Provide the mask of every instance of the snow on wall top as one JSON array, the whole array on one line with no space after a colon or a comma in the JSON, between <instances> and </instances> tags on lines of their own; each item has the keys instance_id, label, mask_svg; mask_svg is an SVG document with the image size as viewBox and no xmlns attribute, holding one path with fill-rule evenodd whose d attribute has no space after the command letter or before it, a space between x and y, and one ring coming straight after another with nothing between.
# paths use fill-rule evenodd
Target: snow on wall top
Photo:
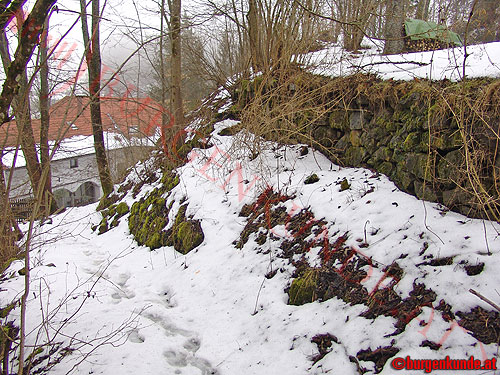
<instances>
[{"instance_id":1,"label":"snow on wall top","mask_svg":"<svg viewBox=\"0 0 500 375\"><path fill-rule=\"evenodd\" d=\"M361 54L354 54L346 52L338 46L334 46L315 52L303 56L307 62L303 65L313 73L332 77L349 75L357 73L369 73L374 74L384 79L409 80L417 78L422 79L442 80L446 79L457 81L463 78L465 61L465 74L466 78L489 77L500 77L500 42L494 42L485 44L469 46L466 49L468 56L466 60L464 47L459 47L441 50L393 55L380 55L380 52L373 48L365 51Z\"/></svg>"}]
</instances>

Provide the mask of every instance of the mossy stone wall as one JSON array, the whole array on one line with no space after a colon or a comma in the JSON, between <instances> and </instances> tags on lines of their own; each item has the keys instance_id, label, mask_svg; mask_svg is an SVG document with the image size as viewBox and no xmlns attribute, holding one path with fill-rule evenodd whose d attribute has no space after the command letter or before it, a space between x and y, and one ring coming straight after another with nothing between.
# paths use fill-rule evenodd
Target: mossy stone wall
<instances>
[{"instance_id":1,"label":"mossy stone wall","mask_svg":"<svg viewBox=\"0 0 500 375\"><path fill-rule=\"evenodd\" d=\"M416 80L407 82L382 80L370 75L355 75L350 77L330 78L313 76L308 80L298 77L293 85L299 91L301 85L311 85L311 92L321 92L305 101L304 87L296 109L297 127L303 135L295 137L296 141L307 143L320 150L336 164L354 167L366 167L386 175L402 190L423 199L441 203L450 209L472 216L484 217L486 211L498 211L498 180L500 162L498 142L500 130L500 80L488 79L473 79L462 82ZM276 92L271 91L275 81L271 81L265 95L275 96L265 102L284 107L296 98L295 91L278 91L281 86L291 87L291 81L285 85L275 85ZM241 112L251 105L250 99L256 95L254 86L247 83L239 88L233 98L238 100ZM280 128L275 133L284 134L288 128ZM476 177L472 176L471 167L475 169Z\"/></svg>"}]
</instances>

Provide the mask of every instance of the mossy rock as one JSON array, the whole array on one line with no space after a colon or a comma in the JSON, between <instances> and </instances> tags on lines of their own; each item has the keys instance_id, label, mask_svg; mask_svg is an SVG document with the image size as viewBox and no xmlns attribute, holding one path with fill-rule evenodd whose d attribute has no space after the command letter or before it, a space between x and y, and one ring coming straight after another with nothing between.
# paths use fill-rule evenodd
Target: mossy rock
<instances>
[{"instance_id":1,"label":"mossy rock","mask_svg":"<svg viewBox=\"0 0 500 375\"><path fill-rule=\"evenodd\" d=\"M408 111L406 112L402 112L399 118L402 122L405 129L409 132L417 131L426 128L428 123L427 120L426 116L422 115L415 115L417 114L410 112L412 111Z\"/></svg>"},{"instance_id":2,"label":"mossy rock","mask_svg":"<svg viewBox=\"0 0 500 375\"><path fill-rule=\"evenodd\" d=\"M100 235L119 225L120 218L128 213L129 209L128 205L124 202L120 202L119 204L114 204L110 205L107 209L102 209L101 213L103 217L99 225L92 227L93 231L98 230L98 234Z\"/></svg>"},{"instance_id":3,"label":"mossy rock","mask_svg":"<svg viewBox=\"0 0 500 375\"><path fill-rule=\"evenodd\" d=\"M334 147L335 149L335 151L343 153L345 152L347 148L351 146L350 143L349 135L347 134L345 134L345 135L341 137Z\"/></svg>"},{"instance_id":4,"label":"mossy rock","mask_svg":"<svg viewBox=\"0 0 500 375\"><path fill-rule=\"evenodd\" d=\"M154 250L163 246L166 241L164 239L165 234L160 232L156 232L144 240L144 245L148 247L152 250Z\"/></svg>"},{"instance_id":5,"label":"mossy rock","mask_svg":"<svg viewBox=\"0 0 500 375\"><path fill-rule=\"evenodd\" d=\"M169 246L173 246L178 251L183 254L186 254L201 244L204 239L204 234L199 220L187 219L185 215L187 208L187 204L180 206L173 226L169 231L166 243Z\"/></svg>"},{"instance_id":6,"label":"mossy rock","mask_svg":"<svg viewBox=\"0 0 500 375\"><path fill-rule=\"evenodd\" d=\"M393 164L387 161L383 161L380 165L377 166L377 171L389 177L394 168Z\"/></svg>"},{"instance_id":7,"label":"mossy rock","mask_svg":"<svg viewBox=\"0 0 500 375\"><path fill-rule=\"evenodd\" d=\"M368 154L365 148L361 147L351 147L346 150L345 155L346 160L348 164L355 166L359 166L364 162L368 155Z\"/></svg>"},{"instance_id":8,"label":"mossy rock","mask_svg":"<svg viewBox=\"0 0 500 375\"><path fill-rule=\"evenodd\" d=\"M108 208L119 200L120 198L118 195L113 192L108 195L101 198L98 205L96 209L98 211Z\"/></svg>"},{"instance_id":9,"label":"mossy rock","mask_svg":"<svg viewBox=\"0 0 500 375\"><path fill-rule=\"evenodd\" d=\"M432 201L434 202L438 200L438 198L436 194L433 190L431 185L429 183L423 184L425 183L419 180L415 180L414 183L414 188L415 194L419 199L428 201Z\"/></svg>"},{"instance_id":10,"label":"mossy rock","mask_svg":"<svg viewBox=\"0 0 500 375\"><path fill-rule=\"evenodd\" d=\"M303 305L307 303L314 302L317 298L316 290L318 283L318 270L314 269L307 269L300 277L295 279L292 283L288 292L289 296L289 301L287 302L291 305Z\"/></svg>"},{"instance_id":11,"label":"mossy rock","mask_svg":"<svg viewBox=\"0 0 500 375\"><path fill-rule=\"evenodd\" d=\"M362 145L361 136L361 131L357 130L352 130L350 133L349 137L351 145L355 147L358 147Z\"/></svg>"},{"instance_id":12,"label":"mossy rock","mask_svg":"<svg viewBox=\"0 0 500 375\"><path fill-rule=\"evenodd\" d=\"M130 210L129 222L128 224L130 232L138 244L147 246L152 250L156 249L163 246L167 246L168 233L164 230L169 221L168 216L170 209L166 204L166 199L164 195L169 193L169 191L179 183L178 177L173 174L165 174L162 178L162 186L153 190L149 194L133 204Z\"/></svg>"},{"instance_id":13,"label":"mossy rock","mask_svg":"<svg viewBox=\"0 0 500 375\"><path fill-rule=\"evenodd\" d=\"M129 206L124 202L120 202L116 207L116 212L119 217L121 217L128 213L129 211Z\"/></svg>"},{"instance_id":14,"label":"mossy rock","mask_svg":"<svg viewBox=\"0 0 500 375\"><path fill-rule=\"evenodd\" d=\"M373 120L376 128L384 129L388 127L393 127L394 123L392 116L386 113L384 114L375 116Z\"/></svg>"},{"instance_id":15,"label":"mossy rock","mask_svg":"<svg viewBox=\"0 0 500 375\"><path fill-rule=\"evenodd\" d=\"M164 174L161 179L162 184L163 186L163 190L168 192L172 190L173 188L179 184L179 178L176 174L172 173L164 173Z\"/></svg>"},{"instance_id":16,"label":"mossy rock","mask_svg":"<svg viewBox=\"0 0 500 375\"><path fill-rule=\"evenodd\" d=\"M346 178L345 178L341 181L340 186L340 191L344 191L350 189L350 185L351 186Z\"/></svg>"},{"instance_id":17,"label":"mossy rock","mask_svg":"<svg viewBox=\"0 0 500 375\"><path fill-rule=\"evenodd\" d=\"M463 146L464 142L461 134L458 130L453 132L449 132L435 136L431 137L431 145L436 148L442 151L452 151L457 149Z\"/></svg>"},{"instance_id":18,"label":"mossy rock","mask_svg":"<svg viewBox=\"0 0 500 375\"><path fill-rule=\"evenodd\" d=\"M377 149L374 154L374 159L378 160L382 160L388 162L392 160L392 157L394 152L388 147L382 147L378 149Z\"/></svg>"},{"instance_id":19,"label":"mossy rock","mask_svg":"<svg viewBox=\"0 0 500 375\"><path fill-rule=\"evenodd\" d=\"M389 142L389 147L392 149L402 149L404 141L405 141L408 135L408 133L403 129L398 129L395 133L391 138Z\"/></svg>"},{"instance_id":20,"label":"mossy rock","mask_svg":"<svg viewBox=\"0 0 500 375\"><path fill-rule=\"evenodd\" d=\"M368 130L367 135L368 137L373 140L377 143L387 138L388 134L385 129L384 127L376 126Z\"/></svg>"},{"instance_id":21,"label":"mossy rock","mask_svg":"<svg viewBox=\"0 0 500 375\"><path fill-rule=\"evenodd\" d=\"M305 179L304 184L311 184L315 183L319 181L319 176L318 178L317 174L313 174L311 175Z\"/></svg>"},{"instance_id":22,"label":"mossy rock","mask_svg":"<svg viewBox=\"0 0 500 375\"><path fill-rule=\"evenodd\" d=\"M419 153L409 153L406 155L405 166L407 171L408 171L420 179L430 181L433 175L433 165L432 161L427 154Z\"/></svg>"},{"instance_id":23,"label":"mossy rock","mask_svg":"<svg viewBox=\"0 0 500 375\"><path fill-rule=\"evenodd\" d=\"M421 151L419 145L421 141L421 136L420 132L410 132L405 139L402 144L402 149L405 151Z\"/></svg>"},{"instance_id":24,"label":"mossy rock","mask_svg":"<svg viewBox=\"0 0 500 375\"><path fill-rule=\"evenodd\" d=\"M108 231L109 229L108 222L106 217L104 217L101 222L98 228L98 234L102 234Z\"/></svg>"},{"instance_id":25,"label":"mossy rock","mask_svg":"<svg viewBox=\"0 0 500 375\"><path fill-rule=\"evenodd\" d=\"M183 254L186 254L198 246L203 242L204 238L204 234L202 230L200 222L197 220L188 220L179 224L177 231L173 234L174 238L174 248Z\"/></svg>"},{"instance_id":26,"label":"mossy rock","mask_svg":"<svg viewBox=\"0 0 500 375\"><path fill-rule=\"evenodd\" d=\"M472 194L469 193L459 186L455 188L450 190L443 191L442 194L443 200L443 204L449 208L454 208L457 206L470 204L473 198Z\"/></svg>"},{"instance_id":27,"label":"mossy rock","mask_svg":"<svg viewBox=\"0 0 500 375\"><path fill-rule=\"evenodd\" d=\"M371 136L371 132L363 132L360 137L361 144L366 150L369 154L373 154L376 150L377 149L376 145L377 143L375 138Z\"/></svg>"},{"instance_id":28,"label":"mossy rock","mask_svg":"<svg viewBox=\"0 0 500 375\"><path fill-rule=\"evenodd\" d=\"M407 171L403 163L398 163L392 173L391 178L400 189L406 192L411 192L415 178L410 175Z\"/></svg>"},{"instance_id":29,"label":"mossy rock","mask_svg":"<svg viewBox=\"0 0 500 375\"><path fill-rule=\"evenodd\" d=\"M347 130L349 127L349 118L347 114L347 111L343 109L336 109L330 113L328 121L331 128L339 130Z\"/></svg>"},{"instance_id":30,"label":"mossy rock","mask_svg":"<svg viewBox=\"0 0 500 375\"><path fill-rule=\"evenodd\" d=\"M370 120L370 115L365 111L361 110L352 111L349 117L349 128L352 130L360 130L364 128L369 122Z\"/></svg>"}]
</instances>

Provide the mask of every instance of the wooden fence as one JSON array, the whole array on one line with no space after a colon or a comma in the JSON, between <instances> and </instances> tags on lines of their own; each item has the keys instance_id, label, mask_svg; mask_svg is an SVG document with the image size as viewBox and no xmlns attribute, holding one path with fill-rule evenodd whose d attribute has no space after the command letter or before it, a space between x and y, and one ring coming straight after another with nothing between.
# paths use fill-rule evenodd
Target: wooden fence
<instances>
[{"instance_id":1,"label":"wooden fence","mask_svg":"<svg viewBox=\"0 0 500 375\"><path fill-rule=\"evenodd\" d=\"M17 199L13 199L9 202L11 202L11 206L12 212L14 217L18 223L25 221L29 219L31 215L34 202L34 198L19 198Z\"/></svg>"}]
</instances>

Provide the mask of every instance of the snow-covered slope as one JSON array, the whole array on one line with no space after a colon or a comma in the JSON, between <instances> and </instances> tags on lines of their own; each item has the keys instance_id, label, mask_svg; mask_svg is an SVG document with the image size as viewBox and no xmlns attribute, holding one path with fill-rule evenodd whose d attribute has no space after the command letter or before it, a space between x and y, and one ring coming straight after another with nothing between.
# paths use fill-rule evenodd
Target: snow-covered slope
<instances>
[{"instance_id":1,"label":"snow-covered slope","mask_svg":"<svg viewBox=\"0 0 500 375\"><path fill-rule=\"evenodd\" d=\"M306 156L301 146L280 147L268 142L261 143L262 151L253 161L241 146L242 136L226 137L217 135L222 128L233 125L235 121L227 120L216 125L209 149L191 151L190 162L176 171L181 181L172 191L165 205L172 205L170 220L184 197L189 204L187 214L201 220L205 241L185 256L168 246L152 251L136 244L129 232L125 215L117 227L99 236L90 229L102 219L95 205L72 209L54 217L51 222L37 227L32 258L32 281L28 308L29 344L41 343L54 338L67 353L50 373L64 374L71 370L79 374L306 374L358 374L355 356L362 350L393 346L400 350L385 363L381 374L396 374L390 363L394 357L467 359L472 355L480 360L497 356L498 345L481 343L456 323L458 318L446 320L434 307L423 306L419 315L410 319L403 332L393 336L396 318L381 315L370 319L359 315L368 309L364 304L351 305L336 297L299 306L289 305L285 289L290 286L295 267L280 255L279 245L292 235L286 225L273 227L265 242L258 245L255 233L241 249L234 246L249 219L239 214L245 204L252 204L268 186L293 198L281 203L291 220L304 207L326 222L322 236L333 244L340 233L348 233L346 243L379 267L365 266L366 276L359 283L369 291L388 287L391 278L383 278L383 267L397 261L404 273L395 290L403 298L408 296L414 283L422 283L436 293L435 306L443 299L457 311L469 312L474 306L493 309L469 292L470 287L493 300L498 300L500 253L499 227L495 223L467 218L400 192L387 178L364 169L341 168L310 148ZM17 276L4 281L0 295L2 306L19 296L23 290L23 277ZM311 341L317 334L330 334L336 338L325 357L314 363L312 359L318 354L318 346ZM144 185L136 199L130 191L123 200L130 205L158 185ZM152 161L139 166L127 182L137 180L153 167ZM311 267L321 263L317 247L304 254ZM485 263L484 270L476 276L468 276L464 266ZM452 259L451 264L433 266L425 263L425 259ZM372 374L376 367L373 361L358 361ZM320 180L308 185L303 181L314 172ZM422 345L425 340L441 345L438 351ZM345 178L351 187L342 191L340 184ZM23 266L16 261L8 271L16 271ZM19 314L18 307L9 315L10 320ZM56 353L39 366L56 358Z\"/></svg>"}]
</instances>

